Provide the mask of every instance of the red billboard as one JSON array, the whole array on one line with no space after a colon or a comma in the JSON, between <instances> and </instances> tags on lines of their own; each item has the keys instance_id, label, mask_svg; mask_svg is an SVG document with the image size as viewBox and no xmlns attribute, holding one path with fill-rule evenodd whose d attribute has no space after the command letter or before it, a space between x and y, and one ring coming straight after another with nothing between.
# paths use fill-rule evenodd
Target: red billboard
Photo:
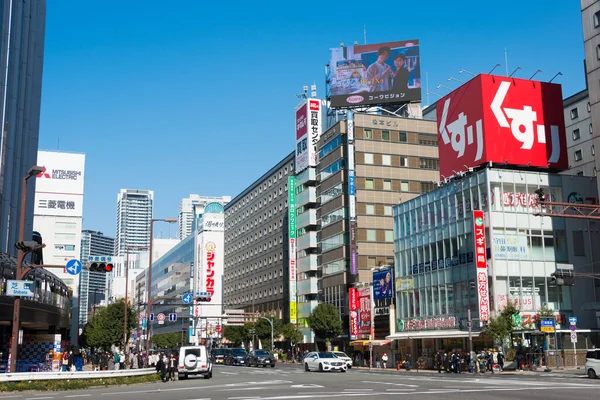
<instances>
[{"instance_id":1,"label":"red billboard","mask_svg":"<svg viewBox=\"0 0 600 400\"><path fill-rule=\"evenodd\" d=\"M475 167L491 162L495 164L561 169L568 169L561 85L521 79L480 74L440 100L436 110L438 124L440 171L441 178L453 176L459 171L465 171L466 167Z\"/></svg>"},{"instance_id":2,"label":"red billboard","mask_svg":"<svg viewBox=\"0 0 600 400\"><path fill-rule=\"evenodd\" d=\"M371 291L371 287L359 289L359 303L360 307L359 312L359 334L363 335L367 335L371 334L372 320L372 314Z\"/></svg>"}]
</instances>

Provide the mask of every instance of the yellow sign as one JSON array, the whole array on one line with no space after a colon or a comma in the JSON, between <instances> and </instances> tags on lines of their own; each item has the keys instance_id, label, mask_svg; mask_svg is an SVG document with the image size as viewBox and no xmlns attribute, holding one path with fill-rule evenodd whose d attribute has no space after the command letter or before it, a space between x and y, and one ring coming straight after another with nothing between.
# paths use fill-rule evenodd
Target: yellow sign
<instances>
[{"instance_id":1,"label":"yellow sign","mask_svg":"<svg viewBox=\"0 0 600 400\"><path fill-rule=\"evenodd\" d=\"M554 326L541 326L540 329L541 332L550 333L554 333L555 329Z\"/></svg>"},{"instance_id":2,"label":"yellow sign","mask_svg":"<svg viewBox=\"0 0 600 400\"><path fill-rule=\"evenodd\" d=\"M297 319L297 306L296 302L290 302L290 323L291 323L295 324Z\"/></svg>"},{"instance_id":3,"label":"yellow sign","mask_svg":"<svg viewBox=\"0 0 600 400\"><path fill-rule=\"evenodd\" d=\"M414 282L412 278L408 278L404 279L402 278L397 278L396 281L396 290L401 291L414 289Z\"/></svg>"}]
</instances>

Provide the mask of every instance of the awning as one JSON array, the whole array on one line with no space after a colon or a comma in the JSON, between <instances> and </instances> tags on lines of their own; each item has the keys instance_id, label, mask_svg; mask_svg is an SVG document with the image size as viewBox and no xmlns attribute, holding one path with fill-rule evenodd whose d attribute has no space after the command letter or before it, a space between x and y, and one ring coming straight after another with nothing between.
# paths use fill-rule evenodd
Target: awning
<instances>
[{"instance_id":1,"label":"awning","mask_svg":"<svg viewBox=\"0 0 600 400\"><path fill-rule=\"evenodd\" d=\"M350 345L355 346L368 346L371 342L373 346L383 346L387 345L391 343L391 340L356 340L350 342Z\"/></svg>"},{"instance_id":2,"label":"awning","mask_svg":"<svg viewBox=\"0 0 600 400\"><path fill-rule=\"evenodd\" d=\"M412 331L398 332L388 336L386 336L386 339L394 340L413 339L436 338L457 338L468 337L469 335L468 331L454 330L432 330L428 331ZM477 337L482 332L472 332L471 335L473 337Z\"/></svg>"}]
</instances>

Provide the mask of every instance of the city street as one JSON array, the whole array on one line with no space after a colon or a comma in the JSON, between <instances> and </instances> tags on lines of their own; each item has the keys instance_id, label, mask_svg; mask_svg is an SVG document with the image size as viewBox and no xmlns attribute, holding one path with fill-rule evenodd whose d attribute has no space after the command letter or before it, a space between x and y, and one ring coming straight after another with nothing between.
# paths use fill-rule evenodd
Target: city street
<instances>
[{"instance_id":1,"label":"city street","mask_svg":"<svg viewBox=\"0 0 600 400\"><path fill-rule=\"evenodd\" d=\"M183 400L220 399L233 400L334 398L347 399L364 397L382 399L395 399L412 396L422 399L498 399L505 398L534 400L573 399L595 399L600 386L600 380L590 380L584 377L583 371L575 373L507 373L476 375L438 374L434 372L413 372L386 370L353 369L345 373L304 372L299 364L278 364L276 368L259 368L216 366L212 379L206 380L201 377L180 381L147 385L137 385L62 392L35 392L0 395L0 399L44 400L81 399L89 400L113 398L129 400Z\"/></svg>"}]
</instances>

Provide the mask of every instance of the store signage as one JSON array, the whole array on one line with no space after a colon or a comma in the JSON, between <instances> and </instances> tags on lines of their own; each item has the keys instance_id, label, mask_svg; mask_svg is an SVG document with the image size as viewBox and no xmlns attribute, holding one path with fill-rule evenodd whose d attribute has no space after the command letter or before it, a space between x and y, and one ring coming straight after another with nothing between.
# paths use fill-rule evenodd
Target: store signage
<instances>
[{"instance_id":1,"label":"store signage","mask_svg":"<svg viewBox=\"0 0 600 400\"><path fill-rule=\"evenodd\" d=\"M289 298L290 306L289 310L290 316L290 322L295 324L297 321L297 284L296 245L296 217L295 176L288 176L288 222L289 226L288 239L288 250L289 292Z\"/></svg>"},{"instance_id":2,"label":"store signage","mask_svg":"<svg viewBox=\"0 0 600 400\"><path fill-rule=\"evenodd\" d=\"M359 308L358 290L355 288L349 288L349 309L352 310L358 310Z\"/></svg>"},{"instance_id":3,"label":"store signage","mask_svg":"<svg viewBox=\"0 0 600 400\"><path fill-rule=\"evenodd\" d=\"M475 259L476 267L479 310L479 317L481 323L487 322L489 318L489 293L486 251L485 233L484 212L480 210L473 211L475 250Z\"/></svg>"},{"instance_id":4,"label":"store signage","mask_svg":"<svg viewBox=\"0 0 600 400\"><path fill-rule=\"evenodd\" d=\"M390 315L390 308L388 307L376 307L375 310L375 316L383 316Z\"/></svg>"},{"instance_id":5,"label":"store signage","mask_svg":"<svg viewBox=\"0 0 600 400\"><path fill-rule=\"evenodd\" d=\"M510 260L529 259L529 250L526 236L510 235L503 235L495 234L493 238L493 251L496 259L506 259Z\"/></svg>"},{"instance_id":6,"label":"store signage","mask_svg":"<svg viewBox=\"0 0 600 400\"><path fill-rule=\"evenodd\" d=\"M13 296L34 297L34 281L14 280L6 280L6 296Z\"/></svg>"},{"instance_id":7,"label":"store signage","mask_svg":"<svg viewBox=\"0 0 600 400\"><path fill-rule=\"evenodd\" d=\"M451 329L456 327L456 320L454 316L447 316L447 317L419 319L402 320L398 320L398 331L417 331L424 330L447 329Z\"/></svg>"},{"instance_id":8,"label":"store signage","mask_svg":"<svg viewBox=\"0 0 600 400\"><path fill-rule=\"evenodd\" d=\"M358 317L358 311L350 311L350 340L354 340L358 339L359 324Z\"/></svg>"},{"instance_id":9,"label":"store signage","mask_svg":"<svg viewBox=\"0 0 600 400\"><path fill-rule=\"evenodd\" d=\"M541 319L540 322L540 330L541 332L550 333L554 333L555 331L555 320L553 319Z\"/></svg>"},{"instance_id":10,"label":"store signage","mask_svg":"<svg viewBox=\"0 0 600 400\"><path fill-rule=\"evenodd\" d=\"M372 320L371 309L372 311L371 294L371 287L360 290L359 295L360 308L359 315L359 334L363 334L367 335L371 333Z\"/></svg>"}]
</instances>

